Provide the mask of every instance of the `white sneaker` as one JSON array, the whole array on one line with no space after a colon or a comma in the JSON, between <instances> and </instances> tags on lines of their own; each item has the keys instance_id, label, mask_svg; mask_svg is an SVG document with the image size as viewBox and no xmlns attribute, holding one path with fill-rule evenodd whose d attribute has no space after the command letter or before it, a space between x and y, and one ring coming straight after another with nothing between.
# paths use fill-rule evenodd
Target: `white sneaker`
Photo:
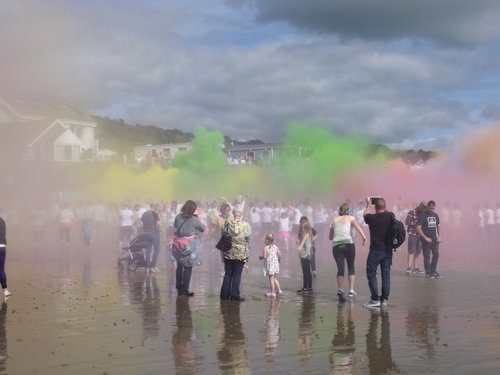
<instances>
[{"instance_id":1,"label":"white sneaker","mask_svg":"<svg viewBox=\"0 0 500 375\"><path fill-rule=\"evenodd\" d=\"M4 297L8 297L12 295L13 294L6 289L4 289Z\"/></svg>"},{"instance_id":2,"label":"white sneaker","mask_svg":"<svg viewBox=\"0 0 500 375\"><path fill-rule=\"evenodd\" d=\"M380 307L381 305L380 301L376 300L378 301L371 300L367 303L363 305L366 307Z\"/></svg>"}]
</instances>

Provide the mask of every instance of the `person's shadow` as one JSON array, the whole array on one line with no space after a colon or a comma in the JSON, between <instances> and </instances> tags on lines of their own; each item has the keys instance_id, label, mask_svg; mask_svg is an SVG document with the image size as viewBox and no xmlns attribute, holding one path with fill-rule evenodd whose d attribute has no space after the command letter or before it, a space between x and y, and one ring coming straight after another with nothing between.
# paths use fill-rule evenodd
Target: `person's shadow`
<instances>
[{"instance_id":1,"label":"person's shadow","mask_svg":"<svg viewBox=\"0 0 500 375\"><path fill-rule=\"evenodd\" d=\"M369 370L371 375L386 374L399 371L392 357L392 352L390 334L390 324L389 313L381 309L370 309L370 317L367 334L366 335L366 346ZM380 336L378 333L380 325Z\"/></svg>"},{"instance_id":2,"label":"person's shadow","mask_svg":"<svg viewBox=\"0 0 500 375\"><path fill-rule=\"evenodd\" d=\"M246 344L246 338L240 316L240 303L232 301L221 301L220 309L221 307L222 324L220 328L221 332L220 346L218 350L217 355L219 362L219 368L222 373L236 374L241 373L250 373L250 369Z\"/></svg>"}]
</instances>

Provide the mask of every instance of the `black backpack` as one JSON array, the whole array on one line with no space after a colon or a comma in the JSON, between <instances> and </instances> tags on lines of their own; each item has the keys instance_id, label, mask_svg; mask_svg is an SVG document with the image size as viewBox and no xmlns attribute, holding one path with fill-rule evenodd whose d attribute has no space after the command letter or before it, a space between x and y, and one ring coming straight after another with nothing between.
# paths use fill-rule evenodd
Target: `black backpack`
<instances>
[{"instance_id":1,"label":"black backpack","mask_svg":"<svg viewBox=\"0 0 500 375\"><path fill-rule=\"evenodd\" d=\"M391 224L389 229L387 233L385 242L388 247L395 251L398 248L405 242L406 238L406 231L404 226L402 222L396 219L394 213L391 213Z\"/></svg>"}]
</instances>

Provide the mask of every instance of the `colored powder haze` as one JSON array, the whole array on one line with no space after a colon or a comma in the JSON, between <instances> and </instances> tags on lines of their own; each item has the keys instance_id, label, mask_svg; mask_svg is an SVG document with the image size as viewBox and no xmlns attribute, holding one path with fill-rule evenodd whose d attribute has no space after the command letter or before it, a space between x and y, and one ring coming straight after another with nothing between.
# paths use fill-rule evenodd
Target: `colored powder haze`
<instances>
[{"instance_id":1,"label":"colored powder haze","mask_svg":"<svg viewBox=\"0 0 500 375\"><path fill-rule=\"evenodd\" d=\"M223 197L234 198L237 194L246 193L264 199L301 199L314 196L329 200L345 176L358 168L369 166L375 170L383 167L381 160L366 161L362 153L368 142L358 139L336 137L327 130L318 126L294 124L289 127L282 151L273 165L260 166L250 165L243 168L233 168L229 166L222 148L224 141L223 135L218 132L208 132L202 127L197 127L191 150L178 155L170 168L166 170L156 167L142 173L135 173L126 167L119 165L111 165L103 180L92 187L89 198L119 200L141 198L149 198L157 200L218 198Z\"/></svg>"}]
</instances>

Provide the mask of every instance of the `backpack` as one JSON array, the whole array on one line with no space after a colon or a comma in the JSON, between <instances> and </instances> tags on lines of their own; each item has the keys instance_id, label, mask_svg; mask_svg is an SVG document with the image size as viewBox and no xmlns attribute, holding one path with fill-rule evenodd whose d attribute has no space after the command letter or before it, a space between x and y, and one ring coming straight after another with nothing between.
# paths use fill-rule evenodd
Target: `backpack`
<instances>
[{"instance_id":1,"label":"backpack","mask_svg":"<svg viewBox=\"0 0 500 375\"><path fill-rule=\"evenodd\" d=\"M398 248L405 242L406 238L406 231L404 226L402 222L396 219L394 213L391 213L391 217L392 221L388 231L386 235L385 242L388 247L395 251Z\"/></svg>"}]
</instances>

